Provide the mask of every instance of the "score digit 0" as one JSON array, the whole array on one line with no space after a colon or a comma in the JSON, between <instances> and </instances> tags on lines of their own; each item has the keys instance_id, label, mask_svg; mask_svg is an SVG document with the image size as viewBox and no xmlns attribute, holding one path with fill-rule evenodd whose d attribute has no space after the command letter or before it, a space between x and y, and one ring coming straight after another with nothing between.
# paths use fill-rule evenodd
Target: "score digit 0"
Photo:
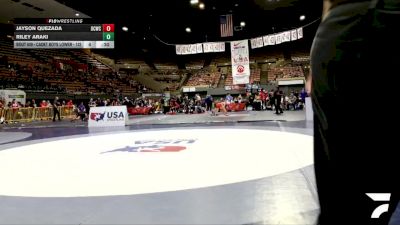
<instances>
[{"instance_id":1,"label":"score digit 0","mask_svg":"<svg viewBox=\"0 0 400 225\"><path fill-rule=\"evenodd\" d=\"M112 32L103 32L103 41L114 41L114 33Z\"/></svg>"},{"instance_id":2,"label":"score digit 0","mask_svg":"<svg viewBox=\"0 0 400 225\"><path fill-rule=\"evenodd\" d=\"M114 32L114 24L103 24L103 32Z\"/></svg>"}]
</instances>

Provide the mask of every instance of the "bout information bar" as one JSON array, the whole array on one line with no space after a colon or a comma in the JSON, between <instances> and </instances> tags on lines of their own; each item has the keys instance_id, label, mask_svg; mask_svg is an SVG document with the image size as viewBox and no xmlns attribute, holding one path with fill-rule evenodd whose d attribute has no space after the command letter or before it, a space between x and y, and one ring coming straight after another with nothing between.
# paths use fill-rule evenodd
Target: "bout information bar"
<instances>
[{"instance_id":1,"label":"bout information bar","mask_svg":"<svg viewBox=\"0 0 400 225\"><path fill-rule=\"evenodd\" d=\"M54 49L89 48L114 49L114 24L108 23L101 24L96 22L91 19L70 19L16 19L14 27L14 48L37 49L50 48Z\"/></svg>"}]
</instances>

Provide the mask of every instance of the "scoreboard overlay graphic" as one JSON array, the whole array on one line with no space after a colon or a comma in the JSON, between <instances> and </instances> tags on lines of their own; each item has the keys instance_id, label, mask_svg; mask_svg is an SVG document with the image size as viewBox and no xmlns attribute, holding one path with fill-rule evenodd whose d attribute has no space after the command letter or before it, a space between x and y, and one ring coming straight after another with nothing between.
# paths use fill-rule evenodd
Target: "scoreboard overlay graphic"
<instances>
[{"instance_id":1,"label":"scoreboard overlay graphic","mask_svg":"<svg viewBox=\"0 0 400 225\"><path fill-rule=\"evenodd\" d=\"M114 49L114 24L108 23L99 23L91 19L16 19L14 27L14 48L37 49L43 48L60 49L78 49L87 48L110 49Z\"/></svg>"}]
</instances>

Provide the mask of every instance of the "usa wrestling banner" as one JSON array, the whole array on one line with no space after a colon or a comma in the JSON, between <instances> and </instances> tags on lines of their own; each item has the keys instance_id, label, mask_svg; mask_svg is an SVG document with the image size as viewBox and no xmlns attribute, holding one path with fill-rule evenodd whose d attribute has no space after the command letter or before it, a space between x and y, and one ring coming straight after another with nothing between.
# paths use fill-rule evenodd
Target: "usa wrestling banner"
<instances>
[{"instance_id":1,"label":"usa wrestling banner","mask_svg":"<svg viewBox=\"0 0 400 225\"><path fill-rule=\"evenodd\" d=\"M249 55L249 51L248 40L241 40L239 41L235 41L231 42L231 55L232 69L233 83L234 85L239 84L248 84L249 82L250 74Z\"/></svg>"}]
</instances>

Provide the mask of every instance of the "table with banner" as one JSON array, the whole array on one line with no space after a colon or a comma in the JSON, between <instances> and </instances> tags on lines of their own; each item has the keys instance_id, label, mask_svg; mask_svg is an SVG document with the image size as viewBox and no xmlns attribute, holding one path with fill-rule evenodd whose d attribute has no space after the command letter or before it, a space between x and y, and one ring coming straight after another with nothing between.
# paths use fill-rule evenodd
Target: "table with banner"
<instances>
[{"instance_id":1,"label":"table with banner","mask_svg":"<svg viewBox=\"0 0 400 225\"><path fill-rule=\"evenodd\" d=\"M125 106L109 106L105 107L92 107L90 108L89 117L88 122L89 120L88 126L91 127L96 127L117 126L125 126L128 119L127 107Z\"/></svg>"},{"instance_id":2,"label":"table with banner","mask_svg":"<svg viewBox=\"0 0 400 225\"><path fill-rule=\"evenodd\" d=\"M150 113L152 109L152 107L129 107L128 110L129 115L146 115L150 114Z\"/></svg>"},{"instance_id":3,"label":"table with banner","mask_svg":"<svg viewBox=\"0 0 400 225\"><path fill-rule=\"evenodd\" d=\"M233 111L237 112L238 111L244 111L246 108L246 103L228 103L230 104L225 104L225 107L227 111ZM216 108L221 108L221 104L220 102L216 102L215 105Z\"/></svg>"}]
</instances>

